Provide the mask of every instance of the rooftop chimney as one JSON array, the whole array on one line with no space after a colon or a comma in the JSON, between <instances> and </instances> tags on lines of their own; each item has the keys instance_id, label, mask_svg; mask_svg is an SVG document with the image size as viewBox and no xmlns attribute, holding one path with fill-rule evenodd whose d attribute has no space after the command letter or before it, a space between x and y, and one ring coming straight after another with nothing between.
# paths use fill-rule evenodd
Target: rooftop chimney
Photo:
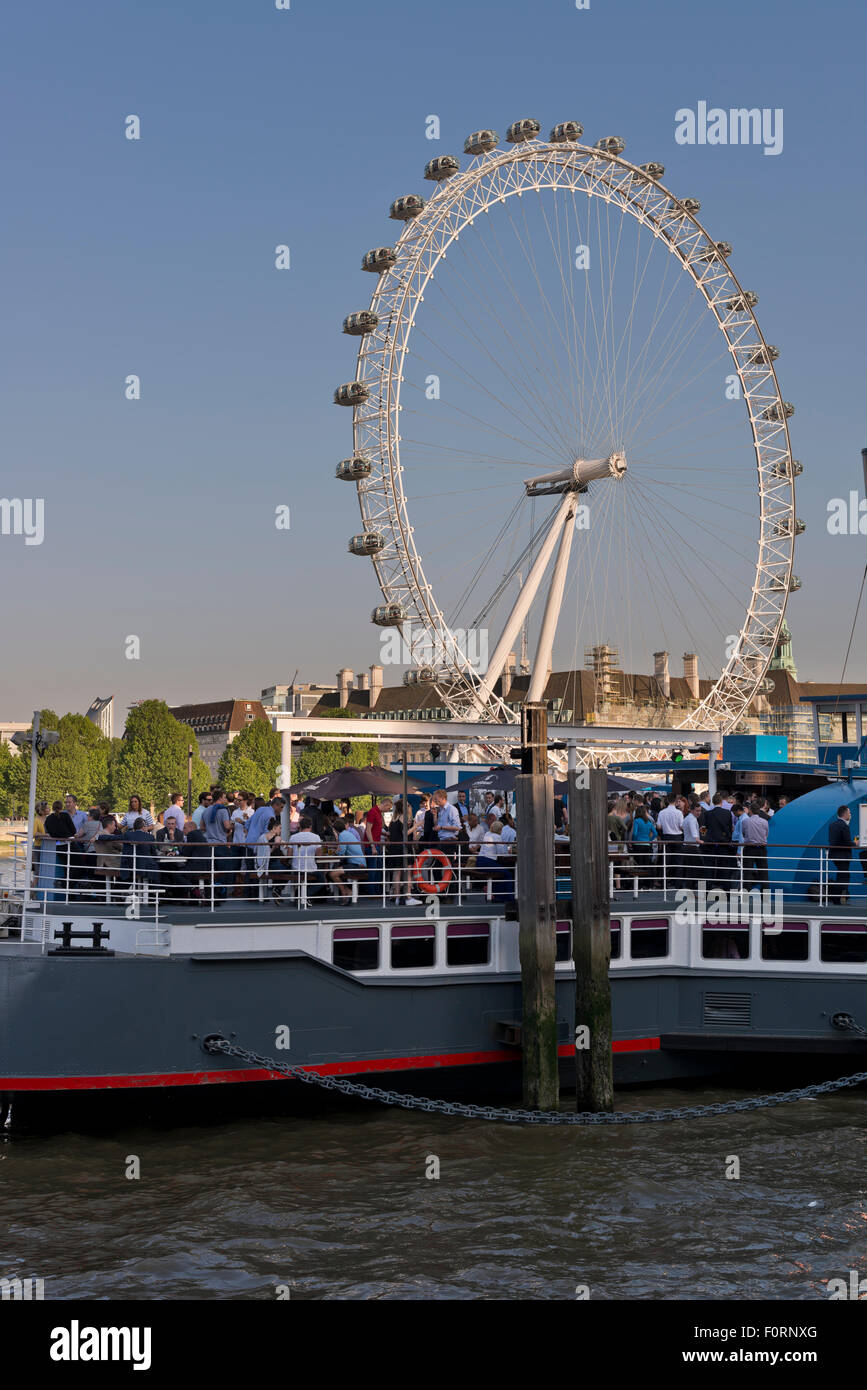
<instances>
[{"instance_id":1,"label":"rooftop chimney","mask_svg":"<svg viewBox=\"0 0 867 1390\"><path fill-rule=\"evenodd\" d=\"M341 668L337 674L337 680L339 701L339 705L342 709L347 706L349 693L354 679L354 672L349 668Z\"/></svg>"},{"instance_id":2,"label":"rooftop chimney","mask_svg":"<svg viewBox=\"0 0 867 1390\"><path fill-rule=\"evenodd\" d=\"M700 696L697 657L695 653L685 653L683 656L683 670L684 678L689 689L691 698L698 700Z\"/></svg>"},{"instance_id":3,"label":"rooftop chimney","mask_svg":"<svg viewBox=\"0 0 867 1390\"><path fill-rule=\"evenodd\" d=\"M370 691L369 705L371 710L375 709L383 684L383 668L381 665L373 664L369 667L370 679L369 687Z\"/></svg>"},{"instance_id":4,"label":"rooftop chimney","mask_svg":"<svg viewBox=\"0 0 867 1390\"><path fill-rule=\"evenodd\" d=\"M363 691L368 689L368 677L366 673L359 673L356 682L356 689Z\"/></svg>"},{"instance_id":5,"label":"rooftop chimney","mask_svg":"<svg viewBox=\"0 0 867 1390\"><path fill-rule=\"evenodd\" d=\"M654 675L663 695L666 700L670 699L670 686L669 655L667 651L654 653Z\"/></svg>"}]
</instances>

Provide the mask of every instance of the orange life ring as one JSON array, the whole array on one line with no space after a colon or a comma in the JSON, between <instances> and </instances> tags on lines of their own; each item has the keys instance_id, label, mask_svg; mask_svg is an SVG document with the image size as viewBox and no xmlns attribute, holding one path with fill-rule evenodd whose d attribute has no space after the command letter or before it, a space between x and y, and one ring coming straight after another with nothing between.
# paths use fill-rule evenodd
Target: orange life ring
<instances>
[{"instance_id":1,"label":"orange life ring","mask_svg":"<svg viewBox=\"0 0 867 1390\"><path fill-rule=\"evenodd\" d=\"M428 894L437 895L446 891L453 877L453 872L449 858L445 853L437 849L428 848L424 850L416 859L413 865L413 878L416 886ZM427 866L430 861L436 862L444 870L439 883L427 882L422 876L422 872Z\"/></svg>"}]
</instances>

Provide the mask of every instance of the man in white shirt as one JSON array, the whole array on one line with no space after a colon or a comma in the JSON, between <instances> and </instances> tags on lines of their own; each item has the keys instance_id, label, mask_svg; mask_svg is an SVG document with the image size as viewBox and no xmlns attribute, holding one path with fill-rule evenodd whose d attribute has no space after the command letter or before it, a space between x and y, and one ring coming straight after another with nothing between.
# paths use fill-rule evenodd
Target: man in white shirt
<instances>
[{"instance_id":1,"label":"man in white shirt","mask_svg":"<svg viewBox=\"0 0 867 1390\"><path fill-rule=\"evenodd\" d=\"M683 819L683 856L684 886L696 890L701 873L701 841L699 816L701 812L700 802L690 802L689 811Z\"/></svg>"},{"instance_id":2,"label":"man in white shirt","mask_svg":"<svg viewBox=\"0 0 867 1390\"><path fill-rule=\"evenodd\" d=\"M657 829L659 838L666 847L663 851L666 868L666 887L677 888L681 886L681 863L682 855L675 847L683 842L683 816L676 804L677 799L674 793L669 793L666 799L666 804L660 812L657 821Z\"/></svg>"},{"instance_id":3,"label":"man in white shirt","mask_svg":"<svg viewBox=\"0 0 867 1390\"><path fill-rule=\"evenodd\" d=\"M186 817L183 805L183 793L177 792L171 795L170 804L164 813L163 824L167 828L171 820L175 821L177 835L182 838Z\"/></svg>"},{"instance_id":4,"label":"man in white shirt","mask_svg":"<svg viewBox=\"0 0 867 1390\"><path fill-rule=\"evenodd\" d=\"M205 812L212 803L212 797L210 792L204 792L199 795L199 803L192 815L192 819L197 829L202 830L202 822Z\"/></svg>"},{"instance_id":5,"label":"man in white shirt","mask_svg":"<svg viewBox=\"0 0 867 1390\"><path fill-rule=\"evenodd\" d=\"M476 848L482 843L487 832L487 825L479 819L476 813L470 813L468 823L468 833L470 846Z\"/></svg>"},{"instance_id":6,"label":"man in white shirt","mask_svg":"<svg viewBox=\"0 0 867 1390\"><path fill-rule=\"evenodd\" d=\"M289 842L292 852L292 870L298 876L299 888L299 895L302 899L309 894L312 887L318 887L322 882L322 875L318 868L317 853L321 849L322 843L320 836L312 831L312 820L308 817L302 816L299 830L290 836Z\"/></svg>"}]
</instances>

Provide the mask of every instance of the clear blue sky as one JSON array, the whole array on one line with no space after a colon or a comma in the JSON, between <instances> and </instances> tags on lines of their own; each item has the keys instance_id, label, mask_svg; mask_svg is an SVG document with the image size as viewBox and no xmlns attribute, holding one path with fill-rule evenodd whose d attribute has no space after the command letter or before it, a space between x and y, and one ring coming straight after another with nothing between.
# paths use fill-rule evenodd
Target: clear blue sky
<instances>
[{"instance_id":1,"label":"clear blue sky","mask_svg":"<svg viewBox=\"0 0 867 1390\"><path fill-rule=\"evenodd\" d=\"M797 508L808 524L795 564L805 584L787 610L802 678L838 679L867 540L827 535L827 500L859 485L865 418L865 169L863 12L842 2L735 0L722 6L673 0L595 0L581 13L570 0L437 0L294 0L286 13L267 0L89 0L85 6L49 1L8 8L2 22L3 495L45 498L45 543L0 536L5 644L0 714L24 719L36 705L83 710L96 694L116 694L121 717L129 700L157 695L174 701L255 695L273 681L330 679L341 664L364 669L380 651L368 615L378 596L371 568L345 551L359 518L353 490L333 480L334 463L350 451L350 414L331 405L333 386L353 376L353 346L339 332L343 315L367 303L372 283L358 268L363 250L395 239L387 205L399 193L423 190L422 166L433 153L460 153L468 131L534 114L546 129L559 119L581 119L587 142L612 132L625 136L628 158L662 160L670 188L700 197L705 224L735 244L738 276L761 294L760 320L767 339L780 345L783 394L798 405L792 425L795 452L806 464ZM712 106L783 107L785 140L778 158L751 147L678 147L674 111L703 100ZM848 678L867 677L867 627L862 617ZM274 270L274 246L291 245L292 271ZM123 399L127 374L141 376L142 400ZM291 506L292 530L275 530L274 507ZM425 140L425 116L441 117L441 141ZM141 117L141 141L123 138L128 114ZM141 660L125 659L127 635L141 637Z\"/></svg>"}]
</instances>

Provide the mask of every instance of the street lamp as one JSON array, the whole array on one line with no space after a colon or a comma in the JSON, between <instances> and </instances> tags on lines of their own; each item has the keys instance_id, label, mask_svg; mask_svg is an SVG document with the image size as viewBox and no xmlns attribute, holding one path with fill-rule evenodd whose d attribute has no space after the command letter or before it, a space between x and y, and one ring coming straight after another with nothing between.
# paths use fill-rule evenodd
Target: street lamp
<instances>
[{"instance_id":1,"label":"street lamp","mask_svg":"<svg viewBox=\"0 0 867 1390\"><path fill-rule=\"evenodd\" d=\"M29 744L31 748L31 757L25 875L24 910L29 906L32 871L37 773L38 757L59 741L59 732L55 730L40 730L40 711L36 710L33 716L32 731L19 731L12 735L12 742L22 750Z\"/></svg>"}]
</instances>

